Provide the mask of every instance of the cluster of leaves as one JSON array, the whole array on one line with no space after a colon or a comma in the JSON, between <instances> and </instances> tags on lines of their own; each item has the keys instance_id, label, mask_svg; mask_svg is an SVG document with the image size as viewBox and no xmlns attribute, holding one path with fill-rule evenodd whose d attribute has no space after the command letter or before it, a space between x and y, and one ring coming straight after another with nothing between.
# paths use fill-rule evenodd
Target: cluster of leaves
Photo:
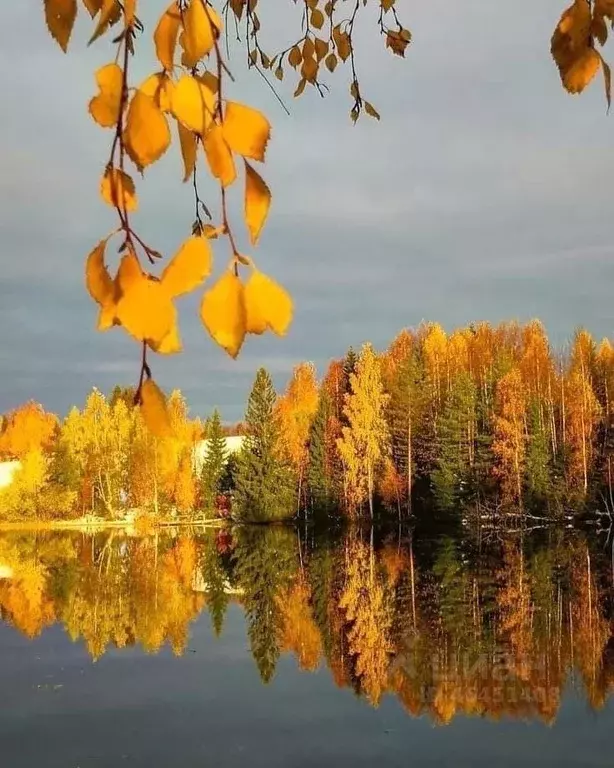
<instances>
[{"instance_id":1,"label":"cluster of leaves","mask_svg":"<svg viewBox=\"0 0 614 768\"><path fill-rule=\"evenodd\" d=\"M241 41L242 33L247 44L248 65L261 71L266 70L273 72L278 81L282 81L288 68L294 71L299 78L293 96L298 97L302 95L307 85L311 85L323 96L328 87L321 81L321 73L324 68L332 75L340 64L349 63L351 71L350 92L353 102L350 114L352 121L356 122L363 110L371 117L379 119L379 114L372 104L363 97L356 69L354 31L361 9L376 3L366 0L351 0L351 4L343 0L301 0L302 14L301 35L290 45L272 55L263 49L260 37L261 22L258 13L258 0L228 0L225 7L226 21L231 13L233 17L237 40ZM396 9L396 0L377 0L379 12L377 23L387 49L404 58L406 49L411 40L411 32L401 24ZM351 8L349 14L345 12L349 4Z\"/></svg>"},{"instance_id":2,"label":"cluster of leaves","mask_svg":"<svg viewBox=\"0 0 614 768\"><path fill-rule=\"evenodd\" d=\"M251 245L256 246L269 211L272 194L251 161L264 162L271 124L260 111L225 98L223 88L229 73L218 43L224 24L213 7L204 0L174 0L162 15L152 36L160 68L135 87L130 83L129 70L137 39L144 27L136 15L137 0L121 3L116 0L86 0L84 4L96 23L90 43L105 34L114 24L123 26L112 42L117 48L115 60L96 71L97 92L89 102L89 114L100 127L113 130L110 155L100 183L101 199L116 210L120 226L96 245L86 260L86 286L100 308L98 329L103 331L118 325L142 345L141 374L135 397L150 429L159 436L167 436L171 428L164 396L152 378L146 352L173 354L182 350L174 300L200 287L213 271L212 239L226 237L231 252L228 267L202 297L199 317L212 338L234 358L238 355L247 333L260 335L268 330L284 336L292 320L292 301L282 286L257 269L250 256L240 253L227 214L227 190L238 180L238 162L243 167L245 224ZM141 174L165 154L172 142L171 126L174 122L182 157L184 182L193 179L197 214L190 233L159 276L150 272L148 267L163 256L145 243L132 226L130 215L138 209L138 196L129 163ZM66 50L77 12L76 0L45 0L46 21L54 38ZM220 220L217 226L203 221L202 214L211 219L209 210L200 199L196 174L200 146L206 169L220 188ZM121 235L119 268L112 278L106 262L107 243L112 236ZM244 283L240 270L250 272Z\"/></svg>"},{"instance_id":3,"label":"cluster of leaves","mask_svg":"<svg viewBox=\"0 0 614 768\"><path fill-rule=\"evenodd\" d=\"M603 73L607 103L609 108L611 101L611 68L596 48L597 44L602 47L607 43L610 28L614 28L614 0L575 0L573 4L565 10L553 34L551 42L551 52L559 70L563 85L567 91L573 94L581 93L593 79L601 66Z\"/></svg>"}]
</instances>

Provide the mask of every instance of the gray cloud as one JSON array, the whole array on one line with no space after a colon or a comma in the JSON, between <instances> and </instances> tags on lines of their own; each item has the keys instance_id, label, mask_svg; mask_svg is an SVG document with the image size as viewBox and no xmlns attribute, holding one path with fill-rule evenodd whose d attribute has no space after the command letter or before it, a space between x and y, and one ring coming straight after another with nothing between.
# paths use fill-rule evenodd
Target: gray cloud
<instances>
[{"instance_id":1,"label":"gray cloud","mask_svg":"<svg viewBox=\"0 0 614 768\"><path fill-rule=\"evenodd\" d=\"M195 414L205 415L217 404L228 420L240 417L257 366L266 365L280 387L298 360L313 360L322 372L328 360L367 339L382 347L404 326L435 319L448 328L478 320L541 317L558 344L580 323L599 336L610 334L614 315L609 297L614 279L609 193L614 170L613 135L600 83L576 99L564 94L549 55L549 37L562 8L561 0L519 1L507 6L475 0L432 0L428 3L398 5L415 38L404 62L385 53L374 27L361 29L359 69L363 91L383 115L380 124L362 118L357 127L349 125L347 84L341 71L331 81L331 95L322 101L313 91L292 102L290 83L280 87L293 115L286 117L263 81L237 64L235 95L266 110L275 125L265 175L275 194L271 217L255 257L262 268L287 285L295 297L296 318L287 339L250 338L236 362L214 346L197 320L198 296L179 302L185 354L155 362L156 376L164 386L182 388ZM2 278L0 282L1 368L0 410L10 408L32 396L60 413L83 400L92 385L108 391L115 383L134 383L138 365L136 347L117 329L103 335L94 331L96 312L83 287L83 259L96 241L114 226L113 214L99 203L97 188L111 137L92 124L85 107L94 90L93 69L110 58L105 42L85 48L86 24L77 31L71 54L65 58L46 35L41 9L25 2L5 9L0 35L0 62L11 77L4 80L0 151L0 231L2 235ZM173 151L139 183L141 210L133 219L143 237L164 253L172 253L189 230L193 206L190 187L178 183L180 160ZM292 3L282 11L267 9L263 27L285 42ZM156 66L150 58L137 66L143 77ZM165 3L146 4L152 19ZM217 248L217 267L224 263L225 251ZM204 187L208 199L215 203L215 189ZM231 208L240 214L240 193Z\"/></svg>"}]
</instances>

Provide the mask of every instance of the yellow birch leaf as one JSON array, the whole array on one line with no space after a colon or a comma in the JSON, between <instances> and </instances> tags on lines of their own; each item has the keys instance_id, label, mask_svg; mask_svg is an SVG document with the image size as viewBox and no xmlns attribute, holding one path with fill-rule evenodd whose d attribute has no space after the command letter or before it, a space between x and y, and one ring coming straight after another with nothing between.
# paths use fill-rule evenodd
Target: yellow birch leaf
<instances>
[{"instance_id":1,"label":"yellow birch leaf","mask_svg":"<svg viewBox=\"0 0 614 768\"><path fill-rule=\"evenodd\" d=\"M324 23L324 15L319 9L315 8L311 14L311 25L317 29L321 29Z\"/></svg>"},{"instance_id":2,"label":"yellow birch leaf","mask_svg":"<svg viewBox=\"0 0 614 768\"><path fill-rule=\"evenodd\" d=\"M190 75L183 75L173 89L171 109L173 115L188 129L200 135L204 134L211 122L215 107L215 97L213 92L201 81Z\"/></svg>"},{"instance_id":3,"label":"yellow birch leaf","mask_svg":"<svg viewBox=\"0 0 614 768\"><path fill-rule=\"evenodd\" d=\"M65 53L67 50L68 44L77 14L77 0L45 0L45 17L47 26L49 31L52 36L58 43Z\"/></svg>"},{"instance_id":4,"label":"yellow birch leaf","mask_svg":"<svg viewBox=\"0 0 614 768\"><path fill-rule=\"evenodd\" d=\"M121 7L118 0L102 0L99 18L94 32L88 43L90 45L103 34L104 34L111 25L117 22L121 15Z\"/></svg>"},{"instance_id":5,"label":"yellow birch leaf","mask_svg":"<svg viewBox=\"0 0 614 768\"><path fill-rule=\"evenodd\" d=\"M267 185L261 177L245 160L245 197L244 212L246 224L249 232L251 243L256 245L265 222L269 211L271 200L271 193Z\"/></svg>"},{"instance_id":6,"label":"yellow birch leaf","mask_svg":"<svg viewBox=\"0 0 614 768\"><path fill-rule=\"evenodd\" d=\"M245 287L246 326L246 332L251 334L260 335L264 333L267 329L267 320L257 291L254 291L254 286L250 277Z\"/></svg>"},{"instance_id":7,"label":"yellow birch leaf","mask_svg":"<svg viewBox=\"0 0 614 768\"><path fill-rule=\"evenodd\" d=\"M100 10L102 6L102 0L83 0L83 3L91 18L93 19L97 14Z\"/></svg>"},{"instance_id":8,"label":"yellow birch leaf","mask_svg":"<svg viewBox=\"0 0 614 768\"><path fill-rule=\"evenodd\" d=\"M591 33L599 42L603 46L606 44L608 36L608 28L604 16L600 15L599 16L596 11L591 23Z\"/></svg>"},{"instance_id":9,"label":"yellow birch leaf","mask_svg":"<svg viewBox=\"0 0 614 768\"><path fill-rule=\"evenodd\" d=\"M315 82L318 72L318 64L316 60L312 57L304 57L301 69L301 77L306 80L310 82Z\"/></svg>"},{"instance_id":10,"label":"yellow birch leaf","mask_svg":"<svg viewBox=\"0 0 614 768\"><path fill-rule=\"evenodd\" d=\"M231 9L237 18L237 22L241 20L244 8L247 4L246 0L229 0L229 4Z\"/></svg>"},{"instance_id":11,"label":"yellow birch leaf","mask_svg":"<svg viewBox=\"0 0 614 768\"><path fill-rule=\"evenodd\" d=\"M352 47L350 38L347 32L341 32L336 42L338 56L344 63L350 56L352 51Z\"/></svg>"},{"instance_id":12,"label":"yellow birch leaf","mask_svg":"<svg viewBox=\"0 0 614 768\"><path fill-rule=\"evenodd\" d=\"M608 107L608 112L611 106L612 92L612 77L611 68L602 56L600 57L604 79L604 83L606 99Z\"/></svg>"},{"instance_id":13,"label":"yellow birch leaf","mask_svg":"<svg viewBox=\"0 0 614 768\"><path fill-rule=\"evenodd\" d=\"M208 5L206 9L203 0L192 0L183 15L183 22L184 30L180 42L184 49L184 56L183 60L186 67L193 68L203 58L209 54L214 46L215 40L219 35L222 28L222 23L216 11Z\"/></svg>"},{"instance_id":14,"label":"yellow birch leaf","mask_svg":"<svg viewBox=\"0 0 614 768\"><path fill-rule=\"evenodd\" d=\"M138 90L153 99L156 106L164 112L169 112L171 108L174 85L173 81L165 73L153 73L139 86Z\"/></svg>"},{"instance_id":15,"label":"yellow birch leaf","mask_svg":"<svg viewBox=\"0 0 614 768\"><path fill-rule=\"evenodd\" d=\"M165 268L161 276L162 285L172 298L174 298L191 291L199 285L210 275L212 268L212 250L208 238L194 234L184 242L175 255Z\"/></svg>"},{"instance_id":16,"label":"yellow birch leaf","mask_svg":"<svg viewBox=\"0 0 614 768\"><path fill-rule=\"evenodd\" d=\"M211 289L204 293L200 309L200 313L203 324L216 343L226 350L231 357L236 358L244 341L246 330L246 312L244 292L244 287L237 275L228 270L220 278Z\"/></svg>"},{"instance_id":17,"label":"yellow birch leaf","mask_svg":"<svg viewBox=\"0 0 614 768\"><path fill-rule=\"evenodd\" d=\"M183 350L182 343L177 325L174 324L168 334L159 342L154 342L150 340L147 343L152 350L159 354L167 355L179 353Z\"/></svg>"},{"instance_id":18,"label":"yellow birch leaf","mask_svg":"<svg viewBox=\"0 0 614 768\"><path fill-rule=\"evenodd\" d=\"M298 46L294 46L291 50L288 56L288 63L295 69L302 61L302 52Z\"/></svg>"},{"instance_id":19,"label":"yellow birch leaf","mask_svg":"<svg viewBox=\"0 0 614 768\"><path fill-rule=\"evenodd\" d=\"M332 52L325 58L325 64L328 70L332 73L336 69L338 62L337 56Z\"/></svg>"},{"instance_id":20,"label":"yellow birch leaf","mask_svg":"<svg viewBox=\"0 0 614 768\"><path fill-rule=\"evenodd\" d=\"M116 306L114 302L110 302L110 303L103 305L100 310L97 325L97 330L103 332L110 329L112 327L120 324L116 315Z\"/></svg>"},{"instance_id":21,"label":"yellow birch leaf","mask_svg":"<svg viewBox=\"0 0 614 768\"><path fill-rule=\"evenodd\" d=\"M98 331L105 331L117 324L115 312L115 303L117 295L116 283L110 276L106 267L104 260L107 237L98 244L87 257L85 274L86 280L86 287L91 296L100 307L97 327Z\"/></svg>"},{"instance_id":22,"label":"yellow birch leaf","mask_svg":"<svg viewBox=\"0 0 614 768\"><path fill-rule=\"evenodd\" d=\"M115 291L114 281L110 276L104 261L106 245L108 238L103 239L105 240L100 241L90 253L86 260L86 287L91 297L101 306L114 301Z\"/></svg>"},{"instance_id":23,"label":"yellow birch leaf","mask_svg":"<svg viewBox=\"0 0 614 768\"><path fill-rule=\"evenodd\" d=\"M129 175L117 168L108 168L105 172L101 181L100 192L102 199L110 206L119 208L120 210L130 212L136 211L138 207L138 201L133 180Z\"/></svg>"},{"instance_id":24,"label":"yellow birch leaf","mask_svg":"<svg viewBox=\"0 0 614 768\"><path fill-rule=\"evenodd\" d=\"M266 117L257 110L242 104L228 101L226 105L223 126L225 140L233 151L243 156L259 161L264 161L267 144L270 137L270 125Z\"/></svg>"},{"instance_id":25,"label":"yellow birch leaf","mask_svg":"<svg viewBox=\"0 0 614 768\"><path fill-rule=\"evenodd\" d=\"M386 37L386 47L390 49L394 54L404 58L406 49L411 41L411 32L407 29L402 28L401 30L388 30ZM349 56L350 48L348 43L348 54Z\"/></svg>"},{"instance_id":26,"label":"yellow birch leaf","mask_svg":"<svg viewBox=\"0 0 614 768\"><path fill-rule=\"evenodd\" d=\"M250 318L256 318L253 321L256 326L264 319L266 326L278 336L284 336L291 324L293 313L293 307L292 300L286 290L271 278L258 270L254 269L245 287L245 299L246 307L249 307Z\"/></svg>"},{"instance_id":27,"label":"yellow birch leaf","mask_svg":"<svg viewBox=\"0 0 614 768\"><path fill-rule=\"evenodd\" d=\"M134 252L129 252L122 257L117 276L117 283L119 291L116 314L117 318L126 331L139 341L161 342L176 322L176 310L161 282L156 278L143 272Z\"/></svg>"},{"instance_id":28,"label":"yellow birch leaf","mask_svg":"<svg viewBox=\"0 0 614 768\"><path fill-rule=\"evenodd\" d=\"M169 146L171 139L168 123L163 113L156 105L153 99L138 90L132 98L127 114L124 136L126 150L133 161L141 169L156 161L162 156Z\"/></svg>"},{"instance_id":29,"label":"yellow birch leaf","mask_svg":"<svg viewBox=\"0 0 614 768\"><path fill-rule=\"evenodd\" d=\"M177 2L173 2L161 17L156 27L154 34L154 42L156 51L156 55L162 66L169 72L173 70L174 58L178 34L181 23L181 14Z\"/></svg>"},{"instance_id":30,"label":"yellow birch leaf","mask_svg":"<svg viewBox=\"0 0 614 768\"><path fill-rule=\"evenodd\" d=\"M204 149L209 167L213 176L219 180L223 187L227 187L231 185L236 178L236 170L231 150L225 140L222 127L218 123L213 123L205 135L203 142Z\"/></svg>"},{"instance_id":31,"label":"yellow birch leaf","mask_svg":"<svg viewBox=\"0 0 614 768\"><path fill-rule=\"evenodd\" d=\"M380 120L380 115L370 102L364 101L365 109L368 115L378 120Z\"/></svg>"},{"instance_id":32,"label":"yellow birch leaf","mask_svg":"<svg viewBox=\"0 0 614 768\"><path fill-rule=\"evenodd\" d=\"M559 69L562 80L564 74L587 48L589 40L591 24L591 10L588 0L576 0L562 15L551 39L551 53Z\"/></svg>"},{"instance_id":33,"label":"yellow birch leaf","mask_svg":"<svg viewBox=\"0 0 614 768\"><path fill-rule=\"evenodd\" d=\"M173 435L173 431L167 407L165 396L153 379L147 379L142 385L140 394L141 398L140 408L145 424L151 433L155 436L161 438L169 437Z\"/></svg>"},{"instance_id":34,"label":"yellow birch leaf","mask_svg":"<svg viewBox=\"0 0 614 768\"><path fill-rule=\"evenodd\" d=\"M195 133L184 126L181 122L177 122L178 134L179 134L180 146L184 167L184 171L183 182L186 182L193 174L196 162L197 154L197 138Z\"/></svg>"},{"instance_id":35,"label":"yellow birch leaf","mask_svg":"<svg viewBox=\"0 0 614 768\"><path fill-rule=\"evenodd\" d=\"M109 63L96 71L95 77L100 93L92 98L89 103L89 111L93 119L102 127L114 127L118 121L121 103L123 76L122 70L116 63Z\"/></svg>"},{"instance_id":36,"label":"yellow birch leaf","mask_svg":"<svg viewBox=\"0 0 614 768\"><path fill-rule=\"evenodd\" d=\"M584 52L579 56L574 61L562 74L563 83L568 92L574 94L581 93L592 80L596 74L601 64L601 59L598 53L592 48L586 48Z\"/></svg>"},{"instance_id":37,"label":"yellow birch leaf","mask_svg":"<svg viewBox=\"0 0 614 768\"><path fill-rule=\"evenodd\" d=\"M315 51L318 62L322 60L327 54L329 49L329 43L319 38L315 38Z\"/></svg>"}]
</instances>

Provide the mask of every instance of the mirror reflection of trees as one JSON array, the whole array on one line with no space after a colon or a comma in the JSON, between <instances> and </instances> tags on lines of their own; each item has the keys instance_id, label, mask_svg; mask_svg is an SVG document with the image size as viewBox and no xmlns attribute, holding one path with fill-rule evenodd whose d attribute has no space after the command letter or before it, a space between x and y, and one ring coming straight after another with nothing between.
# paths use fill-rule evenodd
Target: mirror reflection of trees
<instances>
[{"instance_id":1,"label":"mirror reflection of trees","mask_svg":"<svg viewBox=\"0 0 614 768\"><path fill-rule=\"evenodd\" d=\"M449 723L457 714L538 719L550 723L556 718L566 685L576 685L594 709L602 708L614 687L613 572L610 551L578 531L557 530L479 540L468 535L427 538L408 533L388 535L353 527L334 534L283 526L212 528L192 534L174 531L130 538L115 532L90 536L73 533L6 533L0 536L0 619L31 639L57 623L73 641L83 643L94 661L110 649L138 645L149 654L168 646L180 657L188 647L191 625L208 611L212 633L223 636L227 609L232 603L243 609L248 645L263 682L273 681L280 656L290 654L305 673L325 666L337 686L350 689L376 707L385 695L396 696L410 715L429 715L437 724Z\"/></svg>"}]
</instances>

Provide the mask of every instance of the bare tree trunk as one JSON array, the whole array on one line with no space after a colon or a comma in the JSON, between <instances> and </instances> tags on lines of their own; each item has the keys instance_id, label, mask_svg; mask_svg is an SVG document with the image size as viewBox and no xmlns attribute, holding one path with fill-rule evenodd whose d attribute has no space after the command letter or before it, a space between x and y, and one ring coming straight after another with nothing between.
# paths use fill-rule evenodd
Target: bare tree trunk
<instances>
[{"instance_id":1,"label":"bare tree trunk","mask_svg":"<svg viewBox=\"0 0 614 768\"><path fill-rule=\"evenodd\" d=\"M410 541L410 579L411 589L412 611L413 627L415 631L416 628L416 613L415 590L414 558L413 553L413 537Z\"/></svg>"},{"instance_id":2,"label":"bare tree trunk","mask_svg":"<svg viewBox=\"0 0 614 768\"><path fill-rule=\"evenodd\" d=\"M407 441L407 496L408 510L411 510L412 492L412 436L412 418L411 403L409 406L408 418Z\"/></svg>"}]
</instances>

